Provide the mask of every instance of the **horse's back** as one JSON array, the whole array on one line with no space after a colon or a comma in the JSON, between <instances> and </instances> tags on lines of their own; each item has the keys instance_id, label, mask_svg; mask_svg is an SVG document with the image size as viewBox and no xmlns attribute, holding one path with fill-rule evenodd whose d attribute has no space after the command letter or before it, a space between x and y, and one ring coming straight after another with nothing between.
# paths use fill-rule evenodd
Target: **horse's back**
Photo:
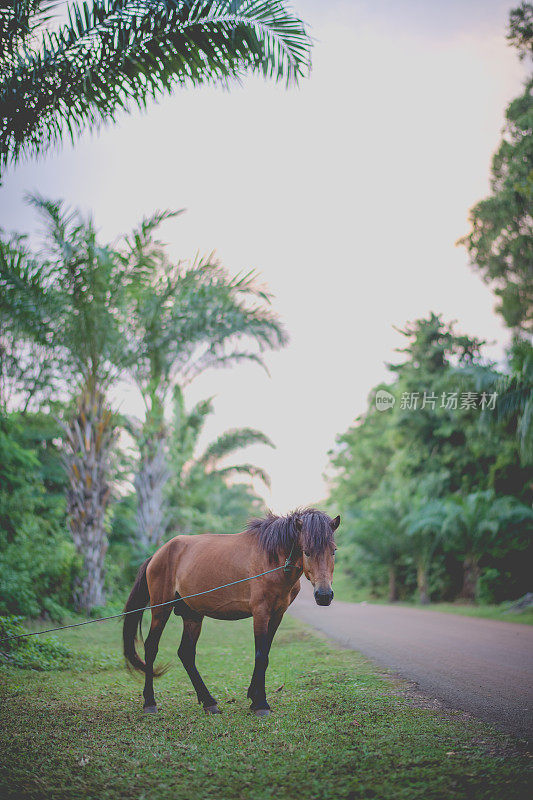
<instances>
[{"instance_id":1,"label":"horse's back","mask_svg":"<svg viewBox=\"0 0 533 800\"><path fill-rule=\"evenodd\" d=\"M245 532L240 534L212 534L208 533L193 535L179 535L170 540L161 550L168 547L168 553L161 554L166 558L170 558L180 570L192 568L197 569L203 567L219 567L225 570L230 569L240 570L247 567L249 561L255 556L255 549L252 545L253 539L250 534Z\"/></svg>"}]
</instances>

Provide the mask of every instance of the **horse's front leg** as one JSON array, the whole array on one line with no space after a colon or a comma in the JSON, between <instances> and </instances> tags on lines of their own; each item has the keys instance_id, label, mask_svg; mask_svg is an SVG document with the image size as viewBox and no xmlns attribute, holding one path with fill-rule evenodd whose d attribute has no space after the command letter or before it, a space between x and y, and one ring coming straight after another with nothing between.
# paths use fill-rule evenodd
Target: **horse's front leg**
<instances>
[{"instance_id":1,"label":"horse's front leg","mask_svg":"<svg viewBox=\"0 0 533 800\"><path fill-rule=\"evenodd\" d=\"M248 696L252 701L251 710L258 716L267 716L270 712L270 707L266 699L265 676L269 661L269 652L276 631L284 613L279 611L272 613L263 607L254 612L255 664L251 681L248 691Z\"/></svg>"}]
</instances>

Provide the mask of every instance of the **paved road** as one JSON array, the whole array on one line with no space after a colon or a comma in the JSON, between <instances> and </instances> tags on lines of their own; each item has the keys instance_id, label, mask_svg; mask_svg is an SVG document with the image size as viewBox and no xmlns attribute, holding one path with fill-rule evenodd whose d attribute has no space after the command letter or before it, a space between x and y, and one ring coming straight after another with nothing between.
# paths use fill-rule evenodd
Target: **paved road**
<instances>
[{"instance_id":1,"label":"paved road","mask_svg":"<svg viewBox=\"0 0 533 800\"><path fill-rule=\"evenodd\" d=\"M318 629L343 646L359 651L379 664L415 683L422 692L440 700L450 707L463 710L518 736L533 740L533 626L529 626L391 605L365 605L335 601L326 609L315 604L309 582L302 580L302 590L290 610L295 616Z\"/></svg>"}]
</instances>

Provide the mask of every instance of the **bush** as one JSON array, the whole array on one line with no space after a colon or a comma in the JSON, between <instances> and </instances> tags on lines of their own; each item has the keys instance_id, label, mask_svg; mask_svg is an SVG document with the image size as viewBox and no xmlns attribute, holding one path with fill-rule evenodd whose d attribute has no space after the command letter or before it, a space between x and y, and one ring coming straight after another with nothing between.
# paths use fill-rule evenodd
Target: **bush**
<instances>
[{"instance_id":1,"label":"bush","mask_svg":"<svg viewBox=\"0 0 533 800\"><path fill-rule=\"evenodd\" d=\"M0 416L0 615L19 614L31 618L45 613L55 620L60 620L71 602L73 585L80 568L80 560L66 532L64 514L64 501L58 501L58 480L50 464L56 469L59 456L50 450L45 452L30 449L18 440L26 430L23 423L16 415Z\"/></svg>"},{"instance_id":2,"label":"bush","mask_svg":"<svg viewBox=\"0 0 533 800\"><path fill-rule=\"evenodd\" d=\"M70 650L52 637L28 637L0 642L0 663L20 668L47 671L62 669L68 666L72 655ZM0 617L0 640L9 636L16 636L27 632L21 624L23 618L15 616Z\"/></svg>"},{"instance_id":3,"label":"bush","mask_svg":"<svg viewBox=\"0 0 533 800\"><path fill-rule=\"evenodd\" d=\"M40 530L36 520L28 520L20 530L14 541L0 548L0 614L11 614L33 617L45 614L55 621L61 621L66 609L70 604L73 584L79 568L79 561L73 544L67 541L60 532L47 533Z\"/></svg>"}]
</instances>

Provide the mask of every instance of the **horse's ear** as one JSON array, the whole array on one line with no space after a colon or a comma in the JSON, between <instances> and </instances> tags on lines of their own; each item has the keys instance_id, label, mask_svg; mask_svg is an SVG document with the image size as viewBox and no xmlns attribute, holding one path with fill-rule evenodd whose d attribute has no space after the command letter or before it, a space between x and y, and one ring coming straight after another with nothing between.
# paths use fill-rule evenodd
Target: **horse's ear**
<instances>
[{"instance_id":1,"label":"horse's ear","mask_svg":"<svg viewBox=\"0 0 533 800\"><path fill-rule=\"evenodd\" d=\"M302 522L301 518L297 517L296 517L294 521L295 522L295 526L298 532L301 532L302 530Z\"/></svg>"},{"instance_id":2,"label":"horse's ear","mask_svg":"<svg viewBox=\"0 0 533 800\"><path fill-rule=\"evenodd\" d=\"M341 519L340 515L338 515L332 520L331 525L332 528L335 532L339 526Z\"/></svg>"}]
</instances>

